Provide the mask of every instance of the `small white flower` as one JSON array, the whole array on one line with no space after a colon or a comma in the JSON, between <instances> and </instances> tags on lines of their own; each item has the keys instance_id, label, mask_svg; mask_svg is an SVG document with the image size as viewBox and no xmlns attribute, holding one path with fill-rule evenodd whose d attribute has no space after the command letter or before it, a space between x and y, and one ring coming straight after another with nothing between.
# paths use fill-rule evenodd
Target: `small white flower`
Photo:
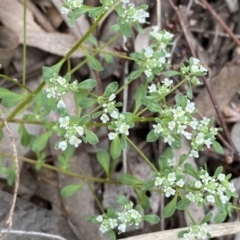
<instances>
[{"instance_id":1,"label":"small white flower","mask_svg":"<svg viewBox=\"0 0 240 240\"><path fill-rule=\"evenodd\" d=\"M172 189L174 188L168 187L164 189L165 195L166 197L170 197L171 195L175 195L176 190Z\"/></svg>"},{"instance_id":2,"label":"small white flower","mask_svg":"<svg viewBox=\"0 0 240 240\"><path fill-rule=\"evenodd\" d=\"M167 160L169 166L175 166L176 164L176 159L174 158L170 159Z\"/></svg>"},{"instance_id":3,"label":"small white flower","mask_svg":"<svg viewBox=\"0 0 240 240\"><path fill-rule=\"evenodd\" d=\"M106 123L110 120L108 116L107 116L104 112L100 118L100 120L104 123Z\"/></svg>"},{"instance_id":4,"label":"small white flower","mask_svg":"<svg viewBox=\"0 0 240 240\"><path fill-rule=\"evenodd\" d=\"M142 217L141 216L138 211L137 211L133 209L132 209L128 211L130 212L128 213L130 213L132 218L135 219Z\"/></svg>"},{"instance_id":5,"label":"small white flower","mask_svg":"<svg viewBox=\"0 0 240 240\"><path fill-rule=\"evenodd\" d=\"M195 109L195 103L194 102L190 102L189 99L185 108L185 111L191 113L193 113Z\"/></svg>"},{"instance_id":6,"label":"small white flower","mask_svg":"<svg viewBox=\"0 0 240 240\"><path fill-rule=\"evenodd\" d=\"M62 108L65 109L66 107L66 105L63 100L59 100L57 106L58 109Z\"/></svg>"},{"instance_id":7,"label":"small white flower","mask_svg":"<svg viewBox=\"0 0 240 240\"><path fill-rule=\"evenodd\" d=\"M151 47L147 47L146 49L145 47L145 53L144 54L146 58L151 58L153 56L153 52L154 53L152 48Z\"/></svg>"},{"instance_id":8,"label":"small white flower","mask_svg":"<svg viewBox=\"0 0 240 240\"><path fill-rule=\"evenodd\" d=\"M152 26L153 33L154 31L155 33L159 31L159 26L157 24L156 26Z\"/></svg>"},{"instance_id":9,"label":"small white flower","mask_svg":"<svg viewBox=\"0 0 240 240\"><path fill-rule=\"evenodd\" d=\"M228 189L229 187L229 189L232 193L236 192L236 188L234 186L233 182L229 182Z\"/></svg>"},{"instance_id":10,"label":"small white flower","mask_svg":"<svg viewBox=\"0 0 240 240\"><path fill-rule=\"evenodd\" d=\"M60 11L62 12L60 13L67 14L69 13L69 9L63 6L62 6Z\"/></svg>"},{"instance_id":11,"label":"small white flower","mask_svg":"<svg viewBox=\"0 0 240 240\"><path fill-rule=\"evenodd\" d=\"M164 137L163 141L166 143L169 143L167 144L172 145L173 142L175 142L175 140L172 136L171 138L171 135L166 136L168 137Z\"/></svg>"},{"instance_id":12,"label":"small white flower","mask_svg":"<svg viewBox=\"0 0 240 240\"><path fill-rule=\"evenodd\" d=\"M176 179L176 175L173 171L172 173L169 173L167 178L170 183L170 184L174 184L174 182Z\"/></svg>"},{"instance_id":13,"label":"small white flower","mask_svg":"<svg viewBox=\"0 0 240 240\"><path fill-rule=\"evenodd\" d=\"M186 139L190 140L192 136L192 133L190 133L186 131L184 131L183 134L186 138Z\"/></svg>"},{"instance_id":14,"label":"small white flower","mask_svg":"<svg viewBox=\"0 0 240 240\"><path fill-rule=\"evenodd\" d=\"M176 185L180 187L183 187L184 185L184 181L185 180L181 179L180 180L176 182Z\"/></svg>"},{"instance_id":15,"label":"small white flower","mask_svg":"<svg viewBox=\"0 0 240 240\"><path fill-rule=\"evenodd\" d=\"M197 188L201 188L202 184L200 181L196 181L195 184L196 189Z\"/></svg>"},{"instance_id":16,"label":"small white flower","mask_svg":"<svg viewBox=\"0 0 240 240\"><path fill-rule=\"evenodd\" d=\"M111 94L109 98L110 103L114 98L115 100L116 96L115 94Z\"/></svg>"},{"instance_id":17,"label":"small white flower","mask_svg":"<svg viewBox=\"0 0 240 240\"><path fill-rule=\"evenodd\" d=\"M171 131L175 128L176 124L175 121L172 121L168 123L168 127Z\"/></svg>"},{"instance_id":18,"label":"small white flower","mask_svg":"<svg viewBox=\"0 0 240 240\"><path fill-rule=\"evenodd\" d=\"M154 185L157 187L157 186L161 186L163 182L163 178L157 177L156 176Z\"/></svg>"},{"instance_id":19,"label":"small white flower","mask_svg":"<svg viewBox=\"0 0 240 240\"><path fill-rule=\"evenodd\" d=\"M76 131L79 135L80 136L82 136L84 133L84 128L80 126L76 126L74 127Z\"/></svg>"},{"instance_id":20,"label":"small white flower","mask_svg":"<svg viewBox=\"0 0 240 240\"><path fill-rule=\"evenodd\" d=\"M204 173L206 174L201 174L200 177L202 179L202 183L203 181L206 185L211 179L211 178L207 172Z\"/></svg>"},{"instance_id":21,"label":"small white flower","mask_svg":"<svg viewBox=\"0 0 240 240\"><path fill-rule=\"evenodd\" d=\"M63 151L65 151L67 147L67 142L66 141L62 141L58 143L58 148L62 150Z\"/></svg>"},{"instance_id":22,"label":"small white flower","mask_svg":"<svg viewBox=\"0 0 240 240\"><path fill-rule=\"evenodd\" d=\"M104 233L109 231L111 229L107 229L109 228L105 225L103 224L101 224L99 230L103 235Z\"/></svg>"},{"instance_id":23,"label":"small white flower","mask_svg":"<svg viewBox=\"0 0 240 240\"><path fill-rule=\"evenodd\" d=\"M177 129L177 133L180 134L180 133L183 134L186 132L184 130L188 127L185 125L178 124Z\"/></svg>"},{"instance_id":24,"label":"small white flower","mask_svg":"<svg viewBox=\"0 0 240 240\"><path fill-rule=\"evenodd\" d=\"M124 134L128 136L129 135L129 131L127 130L131 127L125 123L122 123L119 128L120 129L118 129L121 134Z\"/></svg>"},{"instance_id":25,"label":"small white flower","mask_svg":"<svg viewBox=\"0 0 240 240\"><path fill-rule=\"evenodd\" d=\"M117 119L118 119L119 115L118 111L114 111L110 114L112 118Z\"/></svg>"},{"instance_id":26,"label":"small white flower","mask_svg":"<svg viewBox=\"0 0 240 240\"><path fill-rule=\"evenodd\" d=\"M197 119L195 118L193 118L189 125L194 129L197 129L198 123Z\"/></svg>"},{"instance_id":27,"label":"small white flower","mask_svg":"<svg viewBox=\"0 0 240 240\"><path fill-rule=\"evenodd\" d=\"M199 67L199 71L202 72L207 72L209 70L201 65Z\"/></svg>"},{"instance_id":28,"label":"small white flower","mask_svg":"<svg viewBox=\"0 0 240 240\"><path fill-rule=\"evenodd\" d=\"M60 75L57 79L57 82L61 85L63 86L66 82L66 79L61 77Z\"/></svg>"},{"instance_id":29,"label":"small white flower","mask_svg":"<svg viewBox=\"0 0 240 240\"><path fill-rule=\"evenodd\" d=\"M174 119L176 119L182 117L184 114L185 113L179 105L176 109L172 109L172 111L174 115Z\"/></svg>"},{"instance_id":30,"label":"small white flower","mask_svg":"<svg viewBox=\"0 0 240 240\"><path fill-rule=\"evenodd\" d=\"M150 69L146 69L144 72L147 77L150 77L152 75L152 71Z\"/></svg>"},{"instance_id":31,"label":"small white flower","mask_svg":"<svg viewBox=\"0 0 240 240\"><path fill-rule=\"evenodd\" d=\"M108 134L109 140L114 140L117 136L117 134L113 132L112 132Z\"/></svg>"},{"instance_id":32,"label":"small white flower","mask_svg":"<svg viewBox=\"0 0 240 240\"><path fill-rule=\"evenodd\" d=\"M103 216L102 215L98 215L96 218L96 221L101 222L103 221Z\"/></svg>"},{"instance_id":33,"label":"small white flower","mask_svg":"<svg viewBox=\"0 0 240 240\"><path fill-rule=\"evenodd\" d=\"M191 157L198 158L199 158L199 154L198 151L197 151L193 149L193 151L192 149L189 155L190 159Z\"/></svg>"},{"instance_id":34,"label":"small white flower","mask_svg":"<svg viewBox=\"0 0 240 240\"><path fill-rule=\"evenodd\" d=\"M149 89L149 93L156 92L157 91L157 87L156 84L152 84L147 88Z\"/></svg>"},{"instance_id":35,"label":"small white flower","mask_svg":"<svg viewBox=\"0 0 240 240\"><path fill-rule=\"evenodd\" d=\"M208 139L204 140L204 144L208 147L206 148L210 148L211 143L212 145L212 141L209 137Z\"/></svg>"},{"instance_id":36,"label":"small white flower","mask_svg":"<svg viewBox=\"0 0 240 240\"><path fill-rule=\"evenodd\" d=\"M199 59L193 57L189 58L192 60L193 64L197 65L200 61L199 60Z\"/></svg>"},{"instance_id":37,"label":"small white flower","mask_svg":"<svg viewBox=\"0 0 240 240\"><path fill-rule=\"evenodd\" d=\"M214 196L210 195L209 194L206 198L209 203L214 203L215 201L215 200Z\"/></svg>"},{"instance_id":38,"label":"small white flower","mask_svg":"<svg viewBox=\"0 0 240 240\"><path fill-rule=\"evenodd\" d=\"M228 196L226 195L220 195L220 198L223 204L226 204L229 200Z\"/></svg>"},{"instance_id":39,"label":"small white flower","mask_svg":"<svg viewBox=\"0 0 240 240\"><path fill-rule=\"evenodd\" d=\"M118 230L122 233L126 231L126 225L125 224L121 224L118 226Z\"/></svg>"},{"instance_id":40,"label":"small white flower","mask_svg":"<svg viewBox=\"0 0 240 240\"><path fill-rule=\"evenodd\" d=\"M70 121L70 117L68 116L64 117L59 118L60 128L67 128L67 126L68 126Z\"/></svg>"},{"instance_id":41,"label":"small white flower","mask_svg":"<svg viewBox=\"0 0 240 240\"><path fill-rule=\"evenodd\" d=\"M168 87L172 85L173 84L173 80L171 80L167 78L166 78L161 82L167 87Z\"/></svg>"},{"instance_id":42,"label":"small white flower","mask_svg":"<svg viewBox=\"0 0 240 240\"><path fill-rule=\"evenodd\" d=\"M200 145L204 143L204 134L200 132L200 134L199 132L196 138L196 142L199 146Z\"/></svg>"},{"instance_id":43,"label":"small white flower","mask_svg":"<svg viewBox=\"0 0 240 240\"><path fill-rule=\"evenodd\" d=\"M203 117L203 119L201 121L202 124L206 126L210 123L211 119L207 118L208 117Z\"/></svg>"},{"instance_id":44,"label":"small white flower","mask_svg":"<svg viewBox=\"0 0 240 240\"><path fill-rule=\"evenodd\" d=\"M191 202L195 202L195 197L193 193L191 192L189 192L186 196L186 198L190 200Z\"/></svg>"},{"instance_id":45,"label":"small white flower","mask_svg":"<svg viewBox=\"0 0 240 240\"><path fill-rule=\"evenodd\" d=\"M56 93L56 89L57 91L56 87L53 87L45 89L45 91L47 94L47 98L55 98L57 94Z\"/></svg>"},{"instance_id":46,"label":"small white flower","mask_svg":"<svg viewBox=\"0 0 240 240\"><path fill-rule=\"evenodd\" d=\"M75 0L72 2L72 6L75 8L80 8L82 6L83 2L83 0Z\"/></svg>"},{"instance_id":47,"label":"small white flower","mask_svg":"<svg viewBox=\"0 0 240 240\"><path fill-rule=\"evenodd\" d=\"M112 228L110 229L113 229L118 225L117 220L118 219L109 218L111 219L108 219L110 227Z\"/></svg>"},{"instance_id":48,"label":"small white flower","mask_svg":"<svg viewBox=\"0 0 240 240\"><path fill-rule=\"evenodd\" d=\"M225 174L220 173L217 178L219 181L224 181L225 179Z\"/></svg>"},{"instance_id":49,"label":"small white flower","mask_svg":"<svg viewBox=\"0 0 240 240\"><path fill-rule=\"evenodd\" d=\"M75 136L72 136L70 137L68 142L70 143L68 144L74 145L77 149L78 145L83 141L80 139L79 139Z\"/></svg>"}]
</instances>

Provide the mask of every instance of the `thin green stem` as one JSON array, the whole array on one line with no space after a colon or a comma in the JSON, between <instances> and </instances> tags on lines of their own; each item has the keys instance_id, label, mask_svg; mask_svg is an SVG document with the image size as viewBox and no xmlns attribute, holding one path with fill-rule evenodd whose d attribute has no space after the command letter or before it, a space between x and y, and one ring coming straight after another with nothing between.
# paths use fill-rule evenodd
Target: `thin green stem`
<instances>
[{"instance_id":1,"label":"thin green stem","mask_svg":"<svg viewBox=\"0 0 240 240\"><path fill-rule=\"evenodd\" d=\"M8 80L22 88L23 88L29 92L29 93L33 93L30 89L25 86L17 81L16 79L10 77L3 74L0 74L0 78L1 77L7 80Z\"/></svg>"},{"instance_id":2,"label":"thin green stem","mask_svg":"<svg viewBox=\"0 0 240 240\"><path fill-rule=\"evenodd\" d=\"M26 40L27 38L26 33L27 35L26 30L26 26L27 26L26 22L26 18L27 12L26 14L27 8L27 0L24 0L24 5L23 22L23 57L22 62L23 60L22 78L22 83L24 87L26 84L26 53L27 51L26 46L27 48Z\"/></svg>"},{"instance_id":3,"label":"thin green stem","mask_svg":"<svg viewBox=\"0 0 240 240\"><path fill-rule=\"evenodd\" d=\"M240 207L235 206L231 206L231 208L238 210L240 210Z\"/></svg>"},{"instance_id":4,"label":"thin green stem","mask_svg":"<svg viewBox=\"0 0 240 240\"><path fill-rule=\"evenodd\" d=\"M70 171L58 168L54 166L47 164L44 163L40 165L43 167L63 174L78 178L79 179L87 181L102 183L117 184L121 184L117 181L115 180L96 178L97 177L92 177L83 175ZM19 159L25 162L35 165L37 165L38 162L35 160L30 159L25 157L18 156L18 160ZM0 151L0 155L3 156L7 157L14 158L14 156L10 154L3 152Z\"/></svg>"},{"instance_id":5,"label":"thin green stem","mask_svg":"<svg viewBox=\"0 0 240 240\"><path fill-rule=\"evenodd\" d=\"M155 167L151 162L139 148L127 137L126 138L126 139L128 142L139 154L149 165L155 172L159 172L158 171Z\"/></svg>"}]
</instances>

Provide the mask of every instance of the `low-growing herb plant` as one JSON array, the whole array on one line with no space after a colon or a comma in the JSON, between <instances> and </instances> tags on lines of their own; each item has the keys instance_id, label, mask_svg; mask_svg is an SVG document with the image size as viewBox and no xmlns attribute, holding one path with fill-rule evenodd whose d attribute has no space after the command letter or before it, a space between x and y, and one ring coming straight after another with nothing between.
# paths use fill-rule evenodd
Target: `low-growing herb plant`
<instances>
[{"instance_id":1,"label":"low-growing herb plant","mask_svg":"<svg viewBox=\"0 0 240 240\"><path fill-rule=\"evenodd\" d=\"M149 34L150 45L139 52L132 53L128 56L104 51L105 47L115 41L116 37L120 36L131 37L133 28L140 32L144 31L140 24L146 23L149 16L146 5L136 7L128 0L100 0L101 6L97 7L85 6L83 0L66 0L62 7L62 13L67 15L71 24L84 13L95 19L89 30L59 63L51 67L43 67L42 82L35 91L30 91L25 85L21 86L28 92L20 95L0 87L0 97L3 107L15 107L6 120L10 123L24 107L33 104L33 113L25 116L19 127L23 146L29 146L38 155L37 170L47 166L44 162L45 156L43 150L52 134L56 132L60 139L56 142L55 148L64 152L57 157L61 167L67 173L73 173L69 167L69 162L76 148L82 143L95 145L100 141L92 129L107 126L109 130L108 136L110 143L110 149L100 149L97 154L97 160L105 172L108 180L102 178L101 182L111 183L111 159L118 159L129 144L142 156L142 160L147 162L152 169L152 179L147 181L126 173L122 174L118 179L118 183L130 186L137 192L141 203L143 199L147 199L146 191L156 190L167 198L171 199L164 209L163 214L165 218L171 217L176 210L186 210L191 203L196 203L201 209L204 205L215 204L220 212L213 218L216 223L223 222L227 216L231 214L232 206L230 199L238 196L231 180L231 175L224 175L222 167L218 167L212 177L208 174L206 166L198 170L190 164L185 162L189 157L199 158L199 152L207 148L213 147L217 153L222 153L221 145L216 141L216 136L221 129L214 127L213 119L204 117L200 120L196 118L197 110L193 101L192 86L201 85L200 77L206 75L208 70L195 58L191 57L187 63L181 65L178 71L172 70L168 60L174 35L166 30L160 30L158 26L153 26ZM116 239L115 233L125 232L127 227L132 226L138 227L143 220L155 225L159 221L159 217L153 214L144 215L143 206L133 207L133 203L121 194L116 200L122 208L116 210L110 206L105 213L102 208L102 214L97 216L90 216L88 220L95 224L99 224L99 229L102 234L107 234L111 240ZM87 79L83 81L73 80L71 76L73 72L87 62L93 70L101 72L104 68L96 56L101 53L107 62L112 61L112 55L135 62L139 69L130 73L127 81L123 86L119 86L118 82L111 82L100 97L92 91L98 83L93 79ZM141 152L131 139L129 131L134 128L136 123L151 122L152 128L147 136L147 142L153 142L161 138L169 146L159 157L157 167ZM110 28L116 34L101 48L92 33L99 23L110 10L116 11L118 18L118 23ZM179 237L186 239L205 239L210 237L208 223L213 216L209 212L200 222L196 222L190 214L191 223L187 230L179 233ZM141 83L135 93L135 107L133 112L121 112L122 103L116 100L118 95L126 86L139 79L142 74L145 79L145 83ZM63 76L58 75L64 62L69 62L70 55L79 48L85 53L85 59L74 70L68 63L68 72ZM79 110L78 115L71 116L62 97L68 93L73 93ZM29 135L23 123L36 123L41 124L46 128L46 132L39 136ZM190 151L181 155L179 159L175 159L172 150L181 148L183 137L190 142ZM62 196L69 197L81 189L84 183L65 186L61 192ZM49 122L46 117L52 111L56 112L59 118L57 122ZM169 94L175 94L175 103L169 107L166 103L166 99ZM176 93L176 91L183 83L188 86L186 94ZM13 170L0 168L1 170L12 178ZM155 113L155 117L143 117L146 111ZM82 109L89 109L88 115L84 115ZM176 83L172 78L176 76L181 80ZM83 45L87 40L93 47ZM101 180L92 177L92 182ZM6 76L0 75L10 80L15 81ZM187 181L189 175L192 180Z\"/></svg>"}]
</instances>

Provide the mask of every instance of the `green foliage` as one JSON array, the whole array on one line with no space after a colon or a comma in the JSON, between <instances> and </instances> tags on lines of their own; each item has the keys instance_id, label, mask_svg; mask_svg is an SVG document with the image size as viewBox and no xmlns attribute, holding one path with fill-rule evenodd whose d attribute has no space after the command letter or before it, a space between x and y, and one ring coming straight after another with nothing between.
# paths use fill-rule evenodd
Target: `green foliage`
<instances>
[{"instance_id":1,"label":"green foliage","mask_svg":"<svg viewBox=\"0 0 240 240\"><path fill-rule=\"evenodd\" d=\"M23 95L20 95L8 90L4 88L0 87L0 99L2 99L2 105L9 108L12 107L16 106L19 103L27 96Z\"/></svg>"},{"instance_id":2,"label":"green foliage","mask_svg":"<svg viewBox=\"0 0 240 240\"><path fill-rule=\"evenodd\" d=\"M100 149L97 153L97 159L99 163L102 167L107 175L108 176L109 176L109 172L110 168L109 170L110 162L110 156L108 152L104 149Z\"/></svg>"},{"instance_id":3,"label":"green foliage","mask_svg":"<svg viewBox=\"0 0 240 240\"><path fill-rule=\"evenodd\" d=\"M191 201L189 199L185 198L182 199L177 203L176 208L179 210L185 210L191 203Z\"/></svg>"},{"instance_id":4,"label":"green foliage","mask_svg":"<svg viewBox=\"0 0 240 240\"><path fill-rule=\"evenodd\" d=\"M178 196L176 194L173 198L164 208L163 214L165 218L171 217L174 213L176 209L177 199Z\"/></svg>"},{"instance_id":5,"label":"green foliage","mask_svg":"<svg viewBox=\"0 0 240 240\"><path fill-rule=\"evenodd\" d=\"M115 136L117 137L113 140L112 141L110 147L110 154L113 159L116 159L120 157L122 149L121 148L121 144L119 136Z\"/></svg>"},{"instance_id":6,"label":"green foliage","mask_svg":"<svg viewBox=\"0 0 240 240\"><path fill-rule=\"evenodd\" d=\"M146 214L143 218L143 219L151 224L155 224L159 223L160 219L158 216L151 214L147 215Z\"/></svg>"},{"instance_id":7,"label":"green foliage","mask_svg":"<svg viewBox=\"0 0 240 240\"><path fill-rule=\"evenodd\" d=\"M118 179L122 184L132 186L138 185L142 185L144 183L141 180L130 174L121 174Z\"/></svg>"},{"instance_id":8,"label":"green foliage","mask_svg":"<svg viewBox=\"0 0 240 240\"><path fill-rule=\"evenodd\" d=\"M93 70L98 71L103 71L104 69L102 65L97 59L92 56L88 54L86 54L87 59L90 66Z\"/></svg>"},{"instance_id":9,"label":"green foliage","mask_svg":"<svg viewBox=\"0 0 240 240\"><path fill-rule=\"evenodd\" d=\"M68 185L62 188L61 191L61 196L66 197L64 198L70 197L72 196L80 190L84 185L83 183L78 183L80 184L74 184Z\"/></svg>"},{"instance_id":10,"label":"green foliage","mask_svg":"<svg viewBox=\"0 0 240 240\"><path fill-rule=\"evenodd\" d=\"M48 132L47 132L39 136L35 137L31 143L30 142L31 149L35 152L39 152L43 150L47 144L47 143L49 139L52 134L52 131Z\"/></svg>"}]
</instances>

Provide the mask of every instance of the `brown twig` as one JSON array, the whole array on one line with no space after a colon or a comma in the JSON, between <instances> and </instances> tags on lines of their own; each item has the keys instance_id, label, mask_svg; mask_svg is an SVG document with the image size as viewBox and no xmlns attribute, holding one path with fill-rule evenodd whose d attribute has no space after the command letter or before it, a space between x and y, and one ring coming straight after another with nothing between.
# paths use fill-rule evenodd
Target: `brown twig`
<instances>
[{"instance_id":1,"label":"brown twig","mask_svg":"<svg viewBox=\"0 0 240 240\"><path fill-rule=\"evenodd\" d=\"M231 146L234 151L233 155L238 161L240 156L238 151L235 146L232 140L228 130L219 110L219 108L215 98L213 94L212 93L207 81L206 82L206 78L203 77L202 79L205 85L217 115L220 123L226 135L227 140ZM175 5L172 0L168 0L169 3L174 10L178 18L183 31L185 37L190 49L191 53L193 57L196 57L196 54L193 47L188 34L187 30L185 26L178 8ZM221 17L217 16L219 22L223 28L227 31L234 40L236 39L237 44L239 43L240 45L240 41L236 38L232 32L220 18ZM211 9L212 12L214 12L214 17L217 15L208 4L207 4ZM226 28L224 28L222 24L224 24L224 25ZM205 2L207 1L203 0L201 1ZM228 31L226 30L227 27ZM221 20L221 24L220 22Z\"/></svg>"},{"instance_id":2,"label":"brown twig","mask_svg":"<svg viewBox=\"0 0 240 240\"><path fill-rule=\"evenodd\" d=\"M10 138L11 144L13 149L13 153L15 165L15 183L13 196L12 205L9 212L9 215L6 221L6 226L8 230L8 231L4 233L2 231L0 234L0 239L2 239L9 233L7 232L11 230L13 219L13 215L16 203L18 190L19 186L19 170L18 159L17 150L14 138L11 130L5 118L4 118L2 110L0 108L0 116L4 124L5 125Z\"/></svg>"}]
</instances>

